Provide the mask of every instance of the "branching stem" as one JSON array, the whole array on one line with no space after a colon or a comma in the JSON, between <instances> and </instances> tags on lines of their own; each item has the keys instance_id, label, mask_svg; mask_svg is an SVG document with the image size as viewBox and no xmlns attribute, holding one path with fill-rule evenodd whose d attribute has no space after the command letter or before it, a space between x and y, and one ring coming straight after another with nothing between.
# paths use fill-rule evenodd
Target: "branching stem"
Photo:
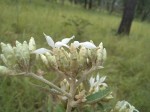
<instances>
[{"instance_id":1,"label":"branching stem","mask_svg":"<svg viewBox=\"0 0 150 112\"><path fill-rule=\"evenodd\" d=\"M52 83L44 78L33 73L28 73L28 75L33 77L34 78L43 82L55 89L60 92L64 95L69 98L71 98L71 95L65 91L61 89L57 86Z\"/></svg>"}]
</instances>

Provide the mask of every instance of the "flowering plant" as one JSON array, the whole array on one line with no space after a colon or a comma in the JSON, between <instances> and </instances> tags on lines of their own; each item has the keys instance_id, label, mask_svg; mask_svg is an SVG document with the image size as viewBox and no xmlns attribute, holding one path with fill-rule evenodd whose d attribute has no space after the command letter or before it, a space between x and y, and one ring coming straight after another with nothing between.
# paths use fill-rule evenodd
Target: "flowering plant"
<instances>
[{"instance_id":1,"label":"flowering plant","mask_svg":"<svg viewBox=\"0 0 150 112\"><path fill-rule=\"evenodd\" d=\"M49 93L53 96L57 96L57 99L61 100L64 105L66 105L66 112L70 112L74 110L78 112L80 108L85 112L87 108L92 111L93 107L97 109L93 109L99 112L99 107L103 107L101 111L118 112L139 112L135 108L125 101L118 102L114 109L113 108L109 109L104 108L103 105L113 99L113 96L111 90L105 82L106 76L100 76L98 72L97 75L92 75L92 73L99 70L103 68L103 64L106 59L107 52L105 48L103 48L103 43L101 43L97 46L91 41L81 42L75 41L69 44L70 40L74 39L74 35L70 38L66 38L58 42L54 42L52 38L48 35L44 34L48 44L51 48L50 49L42 48L36 49L36 45L33 37L32 36L28 44L25 40L23 43L16 41L16 46L12 46L8 44L1 43L2 53L0 57L4 65L0 65L0 74L16 75L20 75L29 76L34 78L45 83L51 87ZM57 74L56 78L52 81L47 80L43 75L44 71L39 70L35 71L33 69L35 65L35 62L41 60L42 60L43 64L47 69L47 71L53 71Z\"/></svg>"}]
</instances>

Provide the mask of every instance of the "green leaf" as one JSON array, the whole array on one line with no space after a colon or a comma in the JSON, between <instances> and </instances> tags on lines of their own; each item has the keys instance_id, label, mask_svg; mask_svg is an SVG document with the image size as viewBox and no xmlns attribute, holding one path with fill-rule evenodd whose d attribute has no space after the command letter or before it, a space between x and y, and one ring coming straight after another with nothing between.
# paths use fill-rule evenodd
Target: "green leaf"
<instances>
[{"instance_id":1,"label":"green leaf","mask_svg":"<svg viewBox=\"0 0 150 112\"><path fill-rule=\"evenodd\" d=\"M86 103L90 103L89 104L98 102L99 101L105 97L111 92L109 88L105 88L107 89L101 90L93 94L86 97L87 100Z\"/></svg>"}]
</instances>

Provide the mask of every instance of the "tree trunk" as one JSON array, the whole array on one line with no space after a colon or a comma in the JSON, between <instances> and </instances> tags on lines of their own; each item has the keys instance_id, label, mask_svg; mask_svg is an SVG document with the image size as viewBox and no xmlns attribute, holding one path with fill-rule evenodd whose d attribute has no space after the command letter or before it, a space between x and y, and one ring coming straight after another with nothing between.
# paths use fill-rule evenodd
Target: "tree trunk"
<instances>
[{"instance_id":1,"label":"tree trunk","mask_svg":"<svg viewBox=\"0 0 150 112\"><path fill-rule=\"evenodd\" d=\"M137 0L126 0L125 3L125 7L124 8L122 20L119 27L117 34L125 34L129 35L132 22L134 18L134 15L136 6Z\"/></svg>"},{"instance_id":2,"label":"tree trunk","mask_svg":"<svg viewBox=\"0 0 150 112\"><path fill-rule=\"evenodd\" d=\"M145 10L142 12L142 16L141 21L145 21L148 16L150 13L150 8L149 10Z\"/></svg>"},{"instance_id":3,"label":"tree trunk","mask_svg":"<svg viewBox=\"0 0 150 112\"><path fill-rule=\"evenodd\" d=\"M112 0L112 2L110 8L110 14L114 11L114 7L116 0Z\"/></svg>"},{"instance_id":4,"label":"tree trunk","mask_svg":"<svg viewBox=\"0 0 150 112\"><path fill-rule=\"evenodd\" d=\"M92 6L93 0L89 0L89 7L87 8L92 9Z\"/></svg>"},{"instance_id":5,"label":"tree trunk","mask_svg":"<svg viewBox=\"0 0 150 112\"><path fill-rule=\"evenodd\" d=\"M79 2L76 0L74 0L74 4L77 4Z\"/></svg>"},{"instance_id":6,"label":"tree trunk","mask_svg":"<svg viewBox=\"0 0 150 112\"><path fill-rule=\"evenodd\" d=\"M86 10L87 6L87 0L84 0L84 7Z\"/></svg>"}]
</instances>

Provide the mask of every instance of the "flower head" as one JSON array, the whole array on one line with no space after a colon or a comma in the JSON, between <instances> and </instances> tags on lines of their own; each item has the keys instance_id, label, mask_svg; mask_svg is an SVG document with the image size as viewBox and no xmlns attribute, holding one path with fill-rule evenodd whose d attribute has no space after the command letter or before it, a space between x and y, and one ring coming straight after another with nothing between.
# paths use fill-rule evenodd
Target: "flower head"
<instances>
[{"instance_id":1,"label":"flower head","mask_svg":"<svg viewBox=\"0 0 150 112\"><path fill-rule=\"evenodd\" d=\"M65 38L60 41L54 42L54 40L49 36L44 33L44 35L49 46L51 46L53 48L59 48L63 46L69 48L68 44L67 46L68 42L72 39L76 37L74 36L73 36L69 38ZM33 53L38 54L43 54L47 52L51 52L52 51L45 48L40 48L34 51L33 52Z\"/></svg>"},{"instance_id":2,"label":"flower head","mask_svg":"<svg viewBox=\"0 0 150 112\"><path fill-rule=\"evenodd\" d=\"M75 48L79 48L77 47L82 46L86 48L91 49L96 48L96 46L91 42L85 41L87 42L81 42L81 43L78 41L74 41L74 43L73 44Z\"/></svg>"},{"instance_id":3,"label":"flower head","mask_svg":"<svg viewBox=\"0 0 150 112\"><path fill-rule=\"evenodd\" d=\"M107 87L107 84L105 83L104 82L106 78L106 76L100 77L99 76L99 72L95 78L93 77L91 77L89 81L90 85L90 90L89 91L94 93L99 91L101 89L99 88L106 87Z\"/></svg>"}]
</instances>

